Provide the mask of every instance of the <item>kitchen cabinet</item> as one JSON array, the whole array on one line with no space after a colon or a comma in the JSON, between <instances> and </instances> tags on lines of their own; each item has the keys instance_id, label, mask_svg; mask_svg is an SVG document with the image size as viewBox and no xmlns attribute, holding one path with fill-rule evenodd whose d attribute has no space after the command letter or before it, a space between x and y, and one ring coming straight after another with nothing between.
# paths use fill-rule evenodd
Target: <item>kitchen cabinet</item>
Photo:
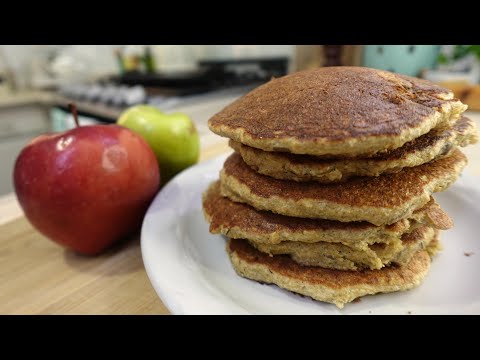
<instances>
[{"instance_id":1,"label":"kitchen cabinet","mask_svg":"<svg viewBox=\"0 0 480 360\"><path fill-rule=\"evenodd\" d=\"M48 108L41 104L26 104L9 106L4 104L0 107L0 164L2 168L0 172L0 196L9 193L13 191L13 184L12 177L14 164L17 156L23 147L34 137L40 134L50 131L50 123L48 113Z\"/></svg>"}]
</instances>

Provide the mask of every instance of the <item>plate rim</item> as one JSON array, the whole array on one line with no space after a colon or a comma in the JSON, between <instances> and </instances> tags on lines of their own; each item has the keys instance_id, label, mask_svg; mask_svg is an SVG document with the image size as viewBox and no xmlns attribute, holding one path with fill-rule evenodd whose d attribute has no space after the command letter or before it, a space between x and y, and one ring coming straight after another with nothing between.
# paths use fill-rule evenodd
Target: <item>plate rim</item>
<instances>
[{"instance_id":1,"label":"plate rim","mask_svg":"<svg viewBox=\"0 0 480 360\"><path fill-rule=\"evenodd\" d=\"M158 200L165 193L184 177L189 176L189 173L193 171L199 171L203 168L208 168L217 162L224 161L233 151L228 151L212 158L196 164L190 167L185 169L173 177L155 196L146 212L143 220L140 233L140 244L142 261L149 280L153 288L160 300L170 313L176 315L182 315L189 314L183 311L178 301L174 300L172 295L158 282L158 277L152 273L153 268L150 264L148 253L145 249L146 245L146 237L145 233L147 230L148 219L151 215L149 214Z\"/></svg>"}]
</instances>

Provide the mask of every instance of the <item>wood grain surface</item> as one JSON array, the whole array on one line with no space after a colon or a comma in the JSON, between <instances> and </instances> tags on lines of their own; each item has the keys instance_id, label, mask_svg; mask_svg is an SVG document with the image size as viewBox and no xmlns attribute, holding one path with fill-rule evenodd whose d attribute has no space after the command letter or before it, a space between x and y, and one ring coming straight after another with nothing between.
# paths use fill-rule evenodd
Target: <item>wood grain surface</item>
<instances>
[{"instance_id":1,"label":"wood grain surface","mask_svg":"<svg viewBox=\"0 0 480 360\"><path fill-rule=\"evenodd\" d=\"M55 244L34 230L25 218L21 217L0 227L0 314L169 314L168 310L155 293L146 274L142 261L139 235L127 240L115 246L103 255L96 257L88 257L80 256ZM229 150L226 139L202 151L200 161L214 157Z\"/></svg>"}]
</instances>

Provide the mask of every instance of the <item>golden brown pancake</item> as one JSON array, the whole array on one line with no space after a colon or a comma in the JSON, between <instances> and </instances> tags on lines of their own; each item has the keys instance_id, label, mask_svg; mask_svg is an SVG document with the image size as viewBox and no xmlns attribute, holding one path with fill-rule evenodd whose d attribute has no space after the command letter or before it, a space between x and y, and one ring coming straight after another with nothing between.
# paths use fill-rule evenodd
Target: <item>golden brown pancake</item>
<instances>
[{"instance_id":1,"label":"golden brown pancake","mask_svg":"<svg viewBox=\"0 0 480 360\"><path fill-rule=\"evenodd\" d=\"M230 239L227 245L227 251L235 271L241 276L264 283L271 283L287 290L307 296L319 301L333 303L339 308L359 297L371 294L409 290L420 285L429 269L431 260L428 251L418 251L405 266L389 266L380 270L346 271L328 269L300 265L287 256L281 255L272 257L257 250L244 240L236 239ZM434 253L438 246L438 240L433 240L430 252Z\"/></svg>"},{"instance_id":2,"label":"golden brown pancake","mask_svg":"<svg viewBox=\"0 0 480 360\"><path fill-rule=\"evenodd\" d=\"M345 222L358 221L367 221L377 226L391 224L409 216L428 202L432 193L444 190L455 181L468 161L460 150L455 149L450 156L412 168L406 168L396 174L386 174L375 177L358 177L342 183L324 184L313 182L295 182L279 180L259 174L246 165L238 153L234 153L226 160L220 173L221 187L221 194L237 202L244 202L259 210L266 210L289 216L307 218L320 218Z\"/></svg>"},{"instance_id":3,"label":"golden brown pancake","mask_svg":"<svg viewBox=\"0 0 480 360\"><path fill-rule=\"evenodd\" d=\"M376 243L364 249L358 249L358 248L337 243L318 242L312 243L285 241L278 244L268 244L260 243L250 240L247 241L258 250L271 255L288 255L297 263L308 266L319 266L325 268L343 270L376 269L380 269L392 263L403 265L409 262L411 258L417 251L426 249L428 245L437 234L433 228L426 226L421 226L409 233L404 234L401 241L397 242L381 243Z\"/></svg>"},{"instance_id":4,"label":"golden brown pancake","mask_svg":"<svg viewBox=\"0 0 480 360\"><path fill-rule=\"evenodd\" d=\"M465 146L478 142L478 137L475 122L463 116L451 128L444 130L433 129L428 133L405 144L401 147L387 152L381 152L369 158L325 159L308 155L300 155L282 152L270 152L247 146L230 139L229 145L240 154L245 162L257 172L278 179L298 181L315 181L326 183L344 181L353 176L377 176L383 173L391 173L398 172L403 168L421 165L441 156L447 155L452 149L458 146Z\"/></svg>"},{"instance_id":5,"label":"golden brown pancake","mask_svg":"<svg viewBox=\"0 0 480 360\"><path fill-rule=\"evenodd\" d=\"M376 226L366 222L342 222L329 220L300 218L286 216L266 211L258 211L246 204L232 201L220 195L220 182L215 180L203 194L203 208L205 216L210 225L210 232L216 234L222 234L228 237L253 240L258 243L269 244L277 244L284 241L297 241L306 243L323 242L342 243L360 250L368 249L370 244L379 243L388 244L392 243L401 244L401 236L418 226L424 224L439 229L446 230L453 226L452 220L448 216L435 202L433 198L424 206L416 211L408 218L386 226Z\"/></svg>"},{"instance_id":6,"label":"golden brown pancake","mask_svg":"<svg viewBox=\"0 0 480 360\"><path fill-rule=\"evenodd\" d=\"M212 117L208 122L210 130L218 134L249 146L268 151L281 151L299 154L348 156L371 155L380 151L395 149L435 128L446 128L451 126L468 107L453 97L452 91L427 81L370 68L342 66L344 67L326 67L294 73L271 81L255 89L234 102Z\"/></svg>"}]
</instances>

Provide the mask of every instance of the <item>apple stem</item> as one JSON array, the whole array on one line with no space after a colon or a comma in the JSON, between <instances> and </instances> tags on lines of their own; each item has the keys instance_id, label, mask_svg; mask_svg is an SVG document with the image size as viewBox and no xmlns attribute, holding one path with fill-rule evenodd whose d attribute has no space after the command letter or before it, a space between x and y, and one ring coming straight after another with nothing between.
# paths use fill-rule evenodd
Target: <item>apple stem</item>
<instances>
[{"instance_id":1,"label":"apple stem","mask_svg":"<svg viewBox=\"0 0 480 360\"><path fill-rule=\"evenodd\" d=\"M72 114L75 123L77 128L80 127L79 121L78 118L78 113L76 105L73 103L69 103L68 105L69 109Z\"/></svg>"}]
</instances>

